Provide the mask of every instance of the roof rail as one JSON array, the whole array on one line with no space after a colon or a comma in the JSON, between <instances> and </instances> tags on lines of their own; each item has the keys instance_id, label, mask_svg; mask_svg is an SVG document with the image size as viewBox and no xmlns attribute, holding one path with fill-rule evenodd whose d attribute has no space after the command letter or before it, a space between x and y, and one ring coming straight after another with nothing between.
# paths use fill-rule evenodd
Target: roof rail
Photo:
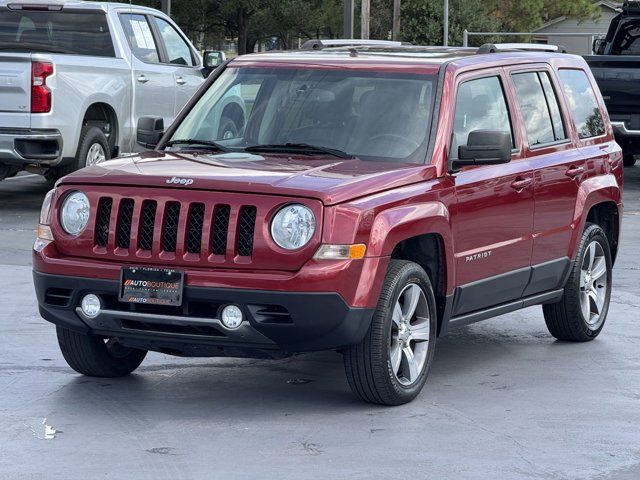
<instances>
[{"instance_id":1,"label":"roof rail","mask_svg":"<svg viewBox=\"0 0 640 480\"><path fill-rule=\"evenodd\" d=\"M495 53L503 52L524 51L544 52L563 53L568 53L565 47L560 45L539 44L531 43L497 43L499 44L486 43L479 47L477 51L478 54Z\"/></svg>"},{"instance_id":2,"label":"roof rail","mask_svg":"<svg viewBox=\"0 0 640 480\"><path fill-rule=\"evenodd\" d=\"M321 50L325 48L336 47L365 47L369 46L388 47L398 47L408 44L397 41L375 40L351 39L325 39L321 40L317 39L318 40L308 40L301 46L301 50Z\"/></svg>"}]
</instances>

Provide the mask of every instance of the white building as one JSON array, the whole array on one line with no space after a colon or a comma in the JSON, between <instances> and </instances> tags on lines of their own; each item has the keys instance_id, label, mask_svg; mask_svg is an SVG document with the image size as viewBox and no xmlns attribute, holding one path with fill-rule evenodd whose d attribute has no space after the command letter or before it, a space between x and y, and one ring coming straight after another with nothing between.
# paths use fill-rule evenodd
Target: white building
<instances>
[{"instance_id":1,"label":"white building","mask_svg":"<svg viewBox=\"0 0 640 480\"><path fill-rule=\"evenodd\" d=\"M596 21L591 20L579 21L575 18L564 16L551 20L533 31L535 34L533 38L533 42L540 43L561 45L565 47L569 53L584 55L592 54L592 47L594 38L603 38L606 34L611 21L619 12L623 3L603 0L596 2L600 8L602 13L600 18ZM553 33L577 33L581 36L554 36Z\"/></svg>"}]
</instances>

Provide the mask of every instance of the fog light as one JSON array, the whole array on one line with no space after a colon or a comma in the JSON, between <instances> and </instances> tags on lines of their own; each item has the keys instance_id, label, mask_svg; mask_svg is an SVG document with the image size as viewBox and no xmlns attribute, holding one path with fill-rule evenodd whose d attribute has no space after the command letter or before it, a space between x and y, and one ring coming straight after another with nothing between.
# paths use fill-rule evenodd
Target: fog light
<instances>
[{"instance_id":1,"label":"fog light","mask_svg":"<svg viewBox=\"0 0 640 480\"><path fill-rule=\"evenodd\" d=\"M222 311L221 316L221 320L224 326L229 329L234 329L238 328L241 324L243 320L243 316L242 312L238 306L232 305L227 305Z\"/></svg>"},{"instance_id":2,"label":"fog light","mask_svg":"<svg viewBox=\"0 0 640 480\"><path fill-rule=\"evenodd\" d=\"M94 294L89 294L84 296L81 303L81 309L84 315L89 318L94 318L98 316L100 312L101 308L101 303L99 297Z\"/></svg>"}]
</instances>

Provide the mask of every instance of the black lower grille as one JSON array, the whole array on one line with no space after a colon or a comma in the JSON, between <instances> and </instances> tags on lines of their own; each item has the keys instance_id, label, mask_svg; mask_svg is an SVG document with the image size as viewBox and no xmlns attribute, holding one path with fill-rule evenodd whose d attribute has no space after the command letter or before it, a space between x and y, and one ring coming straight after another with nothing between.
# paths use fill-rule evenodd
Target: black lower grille
<instances>
[{"instance_id":1,"label":"black lower grille","mask_svg":"<svg viewBox=\"0 0 640 480\"><path fill-rule=\"evenodd\" d=\"M70 304L71 298L73 292L69 289L55 288L49 288L45 294L45 303L49 305L56 306L67 306Z\"/></svg>"},{"instance_id":2,"label":"black lower grille","mask_svg":"<svg viewBox=\"0 0 640 480\"><path fill-rule=\"evenodd\" d=\"M256 207L250 206L242 207L240 217L238 223L238 234L237 251L239 256L251 256L253 252L253 245L255 225L256 215Z\"/></svg>"},{"instance_id":3,"label":"black lower grille","mask_svg":"<svg viewBox=\"0 0 640 480\"><path fill-rule=\"evenodd\" d=\"M149 200L143 201L140 222L140 227L138 233L138 248L141 250L151 250L152 248L155 223L157 204L155 201Z\"/></svg>"},{"instance_id":4,"label":"black lower grille","mask_svg":"<svg viewBox=\"0 0 640 480\"><path fill-rule=\"evenodd\" d=\"M118 247L128 249L130 245L131 229L133 215L134 203L134 199L123 199L120 205L116 241Z\"/></svg>"},{"instance_id":5,"label":"black lower grille","mask_svg":"<svg viewBox=\"0 0 640 480\"><path fill-rule=\"evenodd\" d=\"M187 230L187 253L196 253L196 254L201 252L202 237L202 232L204 221L205 206L201 203L195 203L197 204L192 204L190 209Z\"/></svg>"},{"instance_id":6,"label":"black lower grille","mask_svg":"<svg viewBox=\"0 0 640 480\"><path fill-rule=\"evenodd\" d=\"M223 337L224 335L221 331L212 326L196 325L176 325L161 323L155 323L151 321L141 321L125 319L121 319L121 324L123 329L165 333L185 335L210 336L217 337Z\"/></svg>"},{"instance_id":7,"label":"black lower grille","mask_svg":"<svg viewBox=\"0 0 640 480\"><path fill-rule=\"evenodd\" d=\"M111 211L113 202L111 198L102 198L99 200L96 217L95 239L95 243L97 246L106 247L107 245L109 233Z\"/></svg>"},{"instance_id":8,"label":"black lower grille","mask_svg":"<svg viewBox=\"0 0 640 480\"><path fill-rule=\"evenodd\" d=\"M168 202L166 206L164 218L164 226L162 240L162 249L166 252L175 252L176 250L179 216L181 207L179 202Z\"/></svg>"},{"instance_id":9,"label":"black lower grille","mask_svg":"<svg viewBox=\"0 0 640 480\"><path fill-rule=\"evenodd\" d=\"M211 236L211 250L214 255L225 255L226 251L229 220L230 216L230 205L218 205L215 210L215 214Z\"/></svg>"}]
</instances>

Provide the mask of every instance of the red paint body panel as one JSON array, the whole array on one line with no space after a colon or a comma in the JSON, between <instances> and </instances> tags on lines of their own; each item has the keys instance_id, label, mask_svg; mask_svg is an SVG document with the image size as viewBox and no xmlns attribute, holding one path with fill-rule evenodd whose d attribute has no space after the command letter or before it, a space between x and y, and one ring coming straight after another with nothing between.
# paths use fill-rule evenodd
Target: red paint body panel
<instances>
[{"instance_id":1,"label":"red paint body panel","mask_svg":"<svg viewBox=\"0 0 640 480\"><path fill-rule=\"evenodd\" d=\"M33 256L35 271L91 278L118 279L122 265L143 263L183 267L188 285L231 288L307 292L338 292L351 307L375 307L391 254L400 241L423 234L436 234L443 246L445 295L452 295L457 287L563 257L573 258L589 209L599 202L615 202L621 215L622 161L601 97L597 94L605 121L606 135L583 141L579 140L562 93L559 98L569 139L563 144L533 150L528 145L516 96L509 79L511 71L530 67L550 72L557 92L561 92L554 71L559 67L588 68L578 56L512 53L454 58L414 59L307 55L251 55L234 60L231 66L362 69L437 73L442 67L437 125L431 139L430 164L418 165L282 155L233 157L221 155L152 152L77 171L60 182L54 204L52 228L57 241ZM226 202L234 209L246 204L257 206L255 249L251 259L238 259L231 248L223 258L194 257L184 254L184 239L179 240L175 258L161 257L158 236L149 255L135 251L115 252L113 231L106 251L95 250L93 224L77 238L69 238L61 230L56 219L64 192L75 189L85 190L94 208L100 196L186 202L204 202L207 206L205 216L211 216L213 203ZM497 75L502 79L514 128L515 147L510 164L466 168L450 174L448 164L456 91L461 81L478 76ZM268 233L269 221L279 206L292 202L304 203L316 213L317 227L313 240L298 252L286 253L274 245ZM366 256L363 260L319 262L311 259L320 244L367 244ZM190 186L166 185L165 180L174 177L194 179ZM467 258L490 250L490 256L473 262ZM584 173L569 178L567 170L583 167ZM516 190L512 183L531 179L526 187ZM134 223L141 212L134 210Z\"/></svg>"}]
</instances>

